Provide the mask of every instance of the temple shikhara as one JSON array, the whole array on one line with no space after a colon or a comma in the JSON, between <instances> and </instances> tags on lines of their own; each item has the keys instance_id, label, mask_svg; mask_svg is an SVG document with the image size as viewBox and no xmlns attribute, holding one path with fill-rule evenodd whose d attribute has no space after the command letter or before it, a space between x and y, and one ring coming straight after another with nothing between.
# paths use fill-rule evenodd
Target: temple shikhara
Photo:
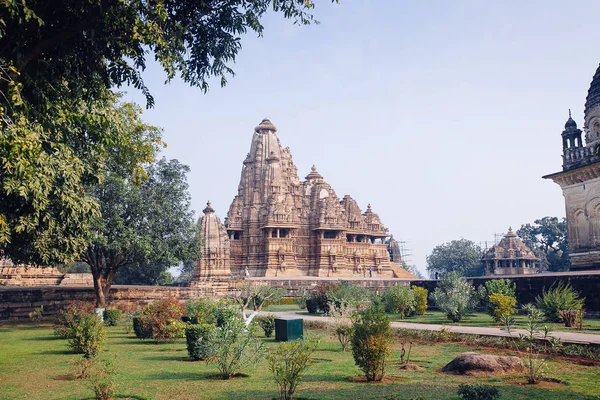
<instances>
[{"instance_id":1,"label":"temple shikhara","mask_svg":"<svg viewBox=\"0 0 600 400\"><path fill-rule=\"evenodd\" d=\"M486 275L511 275L532 274L537 272L540 260L531 249L527 247L517 235L509 228L508 233L501 239L499 243L486 250L482 258L482 261L485 267Z\"/></svg>"},{"instance_id":2,"label":"temple shikhara","mask_svg":"<svg viewBox=\"0 0 600 400\"><path fill-rule=\"evenodd\" d=\"M578 128L569 111L569 116L562 134L563 160L562 171L543 177L551 179L561 186L565 200L566 216L568 232L569 255L571 260L571 270L577 270L600 269L600 94L600 67L598 67L591 83L585 105L584 118L585 146L582 141L582 130Z\"/></svg>"},{"instance_id":3,"label":"temple shikhara","mask_svg":"<svg viewBox=\"0 0 600 400\"><path fill-rule=\"evenodd\" d=\"M221 278L250 276L255 277L357 277L416 278L391 260L386 241L390 235L377 214L372 210L371 205L363 212L353 198L346 194L341 200L314 166L301 182L289 148L283 148L276 133L277 129L267 118L255 128L249 153L243 163L238 191L222 224L209 202L199 223L201 251L201 258L196 262L193 281L217 280Z\"/></svg>"}]
</instances>

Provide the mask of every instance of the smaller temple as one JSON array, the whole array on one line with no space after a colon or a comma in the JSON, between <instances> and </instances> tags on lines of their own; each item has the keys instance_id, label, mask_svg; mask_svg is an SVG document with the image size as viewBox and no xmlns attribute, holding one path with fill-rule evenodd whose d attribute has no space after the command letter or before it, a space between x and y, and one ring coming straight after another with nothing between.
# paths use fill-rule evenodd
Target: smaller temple
<instances>
[{"instance_id":1,"label":"smaller temple","mask_svg":"<svg viewBox=\"0 0 600 400\"><path fill-rule=\"evenodd\" d=\"M199 283L209 281L227 280L231 275L230 256L230 244L226 229L217 216L209 201L206 208L203 210L203 214L198 223L198 232L200 240L200 257L194 264L193 282Z\"/></svg>"},{"instance_id":2,"label":"smaller temple","mask_svg":"<svg viewBox=\"0 0 600 400\"><path fill-rule=\"evenodd\" d=\"M482 258L482 261L485 267L486 275L508 275L533 274L537 272L540 260L522 241L510 228L508 232L499 243L486 250Z\"/></svg>"}]
</instances>

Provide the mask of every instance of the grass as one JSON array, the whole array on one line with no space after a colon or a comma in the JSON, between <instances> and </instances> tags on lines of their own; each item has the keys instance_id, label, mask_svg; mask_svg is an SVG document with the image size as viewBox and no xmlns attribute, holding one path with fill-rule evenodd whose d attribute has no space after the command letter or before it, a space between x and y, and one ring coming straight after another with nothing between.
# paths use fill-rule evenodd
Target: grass
<instances>
[{"instance_id":1,"label":"grass","mask_svg":"<svg viewBox=\"0 0 600 400\"><path fill-rule=\"evenodd\" d=\"M390 315L391 321L398 321L414 323L449 325L484 327L497 327L501 329L502 325L496 322L487 314L483 312L475 312L470 314L457 323L451 322L442 311L428 311L425 315L419 316L415 316L401 320L399 315ZM546 323L550 331L564 331L584 333L593 333L600 334L600 319L596 318L585 318L582 331L574 328L565 327L563 323ZM517 328L524 327L526 320L526 315L515 315L515 320Z\"/></svg>"},{"instance_id":2,"label":"grass","mask_svg":"<svg viewBox=\"0 0 600 400\"><path fill-rule=\"evenodd\" d=\"M456 392L459 383L480 383L498 386L506 399L588 399L598 394L597 382L600 377L600 367L579 365L568 361L554 360L548 363L547 376L561 380L562 384L545 382L540 385L526 385L523 375L496 377L469 377L446 375L439 372L440 368L461 352L479 350L454 343L432 344L414 344L410 359L426 369L421 371L407 371L398 369L399 345L395 345L388 371L388 378L384 383L372 384L357 382L351 378L360 375L350 352L342 352L338 343L324 331L310 331L323 336L321 344L315 354L316 363L309 368L299 387L297 395L299 399L383 399L387 396L396 395L398 399L409 399L420 396L426 399L458 399ZM157 345L150 341L142 341L125 332L123 327L109 328L109 339L101 358L113 358L118 366L118 397L136 399L273 399L278 393L264 360L256 367L242 372L250 376L225 381L212 378L218 371L208 363L188 361L184 339L172 344ZM93 392L85 380L70 380L71 362L82 356L69 353L66 340L54 338L50 325L0 325L0 399L83 399L93 397ZM275 345L273 339L264 339L269 348Z\"/></svg>"}]
</instances>

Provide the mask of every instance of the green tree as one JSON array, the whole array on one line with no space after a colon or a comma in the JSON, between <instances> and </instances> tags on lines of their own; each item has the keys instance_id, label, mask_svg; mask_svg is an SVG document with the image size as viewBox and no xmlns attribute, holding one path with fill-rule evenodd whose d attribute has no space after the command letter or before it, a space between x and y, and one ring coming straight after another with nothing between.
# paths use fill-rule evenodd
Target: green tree
<instances>
[{"instance_id":1,"label":"green tree","mask_svg":"<svg viewBox=\"0 0 600 400\"><path fill-rule=\"evenodd\" d=\"M544 217L541 219L535 220L533 224L525 224L517 231L517 235L523 240L524 244L530 248L540 257L543 268L553 271L567 271L570 267L570 260L568 252L568 239L566 218L560 220L556 217Z\"/></svg>"},{"instance_id":2,"label":"green tree","mask_svg":"<svg viewBox=\"0 0 600 400\"><path fill-rule=\"evenodd\" d=\"M439 282L431 296L432 299L441 310L446 313L448 319L454 322L460 321L466 314L472 310L475 304L475 292L471 283L467 281L457 271L453 271L444 276Z\"/></svg>"},{"instance_id":3,"label":"green tree","mask_svg":"<svg viewBox=\"0 0 600 400\"><path fill-rule=\"evenodd\" d=\"M381 381L385 374L385 366L386 360L391 351L392 334L389 319L385 313L382 305L375 302L372 306L356 315L353 321L353 335L351 340L353 357L356 364L363 372L367 381Z\"/></svg>"},{"instance_id":4,"label":"green tree","mask_svg":"<svg viewBox=\"0 0 600 400\"><path fill-rule=\"evenodd\" d=\"M482 253L481 248L472 241L464 239L459 239L435 247L430 255L426 257L427 266L430 276L434 276L436 272L439 274L444 275L450 272L456 271L465 276L480 276L484 274L484 268L481 262Z\"/></svg>"},{"instance_id":5,"label":"green tree","mask_svg":"<svg viewBox=\"0 0 600 400\"><path fill-rule=\"evenodd\" d=\"M0 250L15 261L45 265L72 262L86 247L86 233L93 219L100 216L100 207L86 187L103 180L110 163L119 163L131 173L142 173L144 165L152 161L156 153L151 147L145 150L122 131L130 127L121 123L123 111L132 119L138 119L138 113L129 106L115 106L113 89L129 84L144 93L149 107L155 103L141 76L149 56L163 68L167 83L178 75L184 81L207 92L210 78L216 77L222 86L234 73L231 67L241 47L241 37L249 31L263 34L262 18L270 9L299 24L315 23L311 12L315 4L309 0L226 0L222 1L162 0L154 1L68 0L49 3L41 0L0 1L0 199Z\"/></svg>"},{"instance_id":6,"label":"green tree","mask_svg":"<svg viewBox=\"0 0 600 400\"><path fill-rule=\"evenodd\" d=\"M104 307L114 277L121 268L143 268L148 265L161 265L165 268L197 255L198 250L193 213L190 209L190 198L186 177L189 167L182 165L176 160L168 161L164 158L148 169L148 179L138 185L115 174L110 174L103 183L96 186L93 192L98 203L101 207L102 218L95 221L89 232L89 244L82 256L83 261L90 265L94 281L97 307Z\"/></svg>"}]
</instances>

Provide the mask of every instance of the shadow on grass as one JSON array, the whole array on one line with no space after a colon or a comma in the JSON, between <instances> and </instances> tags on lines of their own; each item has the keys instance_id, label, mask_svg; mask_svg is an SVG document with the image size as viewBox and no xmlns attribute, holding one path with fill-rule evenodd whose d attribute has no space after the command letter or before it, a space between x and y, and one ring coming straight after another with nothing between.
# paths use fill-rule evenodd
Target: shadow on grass
<instances>
[{"instance_id":1,"label":"shadow on grass","mask_svg":"<svg viewBox=\"0 0 600 400\"><path fill-rule=\"evenodd\" d=\"M214 371L210 372L181 372L164 371L148 375L146 379L151 380L189 380L193 381L198 380L214 380L214 376L218 374Z\"/></svg>"},{"instance_id":2,"label":"shadow on grass","mask_svg":"<svg viewBox=\"0 0 600 400\"><path fill-rule=\"evenodd\" d=\"M192 362L203 362L200 360L194 360L188 357L189 356L175 355L171 355L169 356L154 356L144 357L143 360L152 361L173 361Z\"/></svg>"},{"instance_id":3,"label":"shadow on grass","mask_svg":"<svg viewBox=\"0 0 600 400\"><path fill-rule=\"evenodd\" d=\"M117 394L112 398L115 399L122 399L141 400L149 400L150 398L142 396L136 395ZM83 400L95 400L95 397L86 397L88 398L84 398Z\"/></svg>"},{"instance_id":4,"label":"shadow on grass","mask_svg":"<svg viewBox=\"0 0 600 400\"><path fill-rule=\"evenodd\" d=\"M31 341L53 341L62 340L64 339L60 337L55 335L49 335L47 336L39 336L28 338L24 339L26 340Z\"/></svg>"},{"instance_id":5,"label":"shadow on grass","mask_svg":"<svg viewBox=\"0 0 600 400\"><path fill-rule=\"evenodd\" d=\"M37 353L37 354L46 355L71 355L76 354L69 350L48 350Z\"/></svg>"}]
</instances>

